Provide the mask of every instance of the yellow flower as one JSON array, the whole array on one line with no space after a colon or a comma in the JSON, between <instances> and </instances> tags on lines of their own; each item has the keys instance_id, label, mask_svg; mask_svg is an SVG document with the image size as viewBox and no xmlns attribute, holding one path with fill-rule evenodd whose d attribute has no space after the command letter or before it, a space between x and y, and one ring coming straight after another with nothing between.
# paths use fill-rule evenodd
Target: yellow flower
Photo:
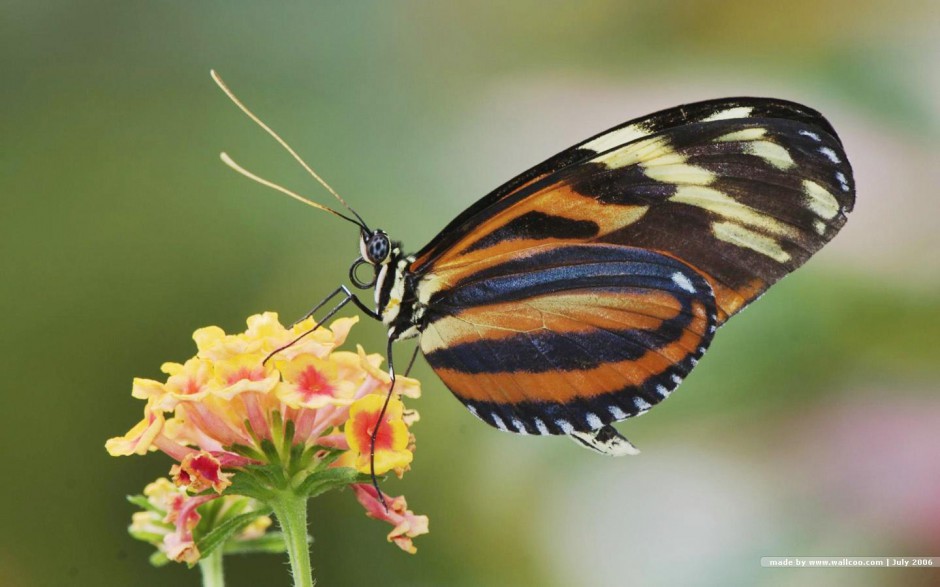
<instances>
[{"instance_id":1,"label":"yellow flower","mask_svg":"<svg viewBox=\"0 0 940 587\"><path fill-rule=\"evenodd\" d=\"M394 396L389 399L387 408L380 422L379 417L385 399L378 395L369 395L356 401L350 408L349 419L345 426L344 432L354 460L354 465L360 472L367 473L371 471L371 438L378 422L378 429L375 440L374 461L374 474L382 474L390 470L403 468L411 463L414 454L408 449L409 441L408 429L403 419L404 406L401 401Z\"/></svg>"},{"instance_id":2,"label":"yellow flower","mask_svg":"<svg viewBox=\"0 0 940 587\"><path fill-rule=\"evenodd\" d=\"M144 412L144 419L137 424L122 437L115 437L108 440L105 445L107 452L113 456L128 456L134 454L142 455L155 448L153 443L164 428L165 420L162 411L152 409L152 405L149 401Z\"/></svg>"},{"instance_id":3,"label":"yellow flower","mask_svg":"<svg viewBox=\"0 0 940 587\"><path fill-rule=\"evenodd\" d=\"M353 396L358 386L349 376L341 377L340 372L341 365L339 361L322 359L312 355L298 355L291 361L278 361L278 368L285 381L278 387L277 396L292 408L303 408L318 409L330 405L350 405L353 401Z\"/></svg>"}]
</instances>

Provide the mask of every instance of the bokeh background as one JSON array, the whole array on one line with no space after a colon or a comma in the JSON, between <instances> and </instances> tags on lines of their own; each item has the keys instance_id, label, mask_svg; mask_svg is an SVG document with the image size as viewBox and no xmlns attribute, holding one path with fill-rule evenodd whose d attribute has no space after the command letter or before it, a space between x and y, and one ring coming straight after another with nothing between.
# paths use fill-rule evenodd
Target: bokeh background
<instances>
[{"instance_id":1,"label":"bokeh background","mask_svg":"<svg viewBox=\"0 0 940 587\"><path fill-rule=\"evenodd\" d=\"M564 439L520 438L494 431L468 415L422 362L415 372L424 382L416 462L407 478L386 485L431 519L431 534L418 540L419 554L410 557L385 542L386 525L367 519L349 492L322 497L311 508L315 568L321 585L569 586L574 585L940 585L940 571L824 571L761 569L764 555L940 555L940 238L937 227L940 169L940 17L934 0L571 2L326 2L262 3L3 0L0 27L0 294L3 308L0 425L0 586L198 585L198 572L147 566L150 548L125 534L132 507L123 499L169 468L168 457L110 459L102 443L137 422L142 405L128 395L133 376L157 377L160 363L192 355L191 331L208 323L238 331L249 314L272 309L291 321L342 281L358 250L351 227L235 176L217 160L223 148L253 169L326 202L329 198L213 86L207 72L215 67L251 106L286 137L365 217L417 249L464 207L511 176L579 140L624 120L682 102L729 95L769 95L805 102L825 112L840 132L857 173L858 205L841 235L806 266L721 330L709 354L672 400L623 428L644 454L619 461L596 457ZM284 559L258 555L227 561L231 585L288 585ZM352 337L372 349L383 349L381 326L364 322Z\"/></svg>"}]
</instances>

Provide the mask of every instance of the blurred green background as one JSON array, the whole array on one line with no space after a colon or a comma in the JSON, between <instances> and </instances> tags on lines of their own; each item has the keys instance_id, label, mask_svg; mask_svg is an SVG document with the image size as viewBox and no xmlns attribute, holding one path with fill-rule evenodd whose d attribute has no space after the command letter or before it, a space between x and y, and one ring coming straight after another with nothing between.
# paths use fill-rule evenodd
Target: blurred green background
<instances>
[{"instance_id":1,"label":"blurred green background","mask_svg":"<svg viewBox=\"0 0 940 587\"><path fill-rule=\"evenodd\" d=\"M0 486L0 586L198 585L198 572L147 566L150 548L125 534L132 507L123 499L169 469L168 457L110 459L102 444L138 421L142 404L129 396L132 377L157 377L160 362L192 356L191 331L211 323L235 332L249 314L274 309L289 322L344 280L358 243L351 227L235 176L217 160L223 148L248 167L328 203L328 199L281 150L224 98L207 77L213 67L366 217L417 250L463 208L506 179L581 139L634 116L683 102L729 95L770 95L804 102L824 111L840 132L856 170L859 203L842 233L812 261L722 330L708 356L671 401L622 428L644 453L621 461L599 458L562 439L521 438L495 432L468 415L422 362L415 372L424 382L416 459L411 474L386 486L431 519L431 534L417 539L418 555L408 556L385 542L386 525L367 519L349 492L313 501L314 566L321 585L911 585L940 584L940 571L813 571L760 569L764 555L940 555L940 337L940 239L937 227L940 143L940 17L934 0L753 2L356 2L47 2L4 0L0 20L0 214L3 390L0 443L5 469ZM289 585L284 559L258 556L228 560L230 585ZM371 350L383 349L381 326L363 322L352 335Z\"/></svg>"}]
</instances>

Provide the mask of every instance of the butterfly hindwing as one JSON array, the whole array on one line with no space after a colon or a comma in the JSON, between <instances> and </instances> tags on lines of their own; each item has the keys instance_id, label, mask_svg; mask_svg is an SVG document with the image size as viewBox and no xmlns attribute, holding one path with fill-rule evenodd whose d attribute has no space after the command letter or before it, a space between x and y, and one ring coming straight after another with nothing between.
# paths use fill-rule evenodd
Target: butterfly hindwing
<instances>
[{"instance_id":1,"label":"butterfly hindwing","mask_svg":"<svg viewBox=\"0 0 940 587\"><path fill-rule=\"evenodd\" d=\"M668 396L708 347L716 324L714 300L708 283L683 263L651 251L614 245L581 244L560 246L546 245L500 258L431 295L420 345L429 363L459 399L485 422L504 430L540 434L562 434L595 430L609 423L641 413Z\"/></svg>"}]
</instances>

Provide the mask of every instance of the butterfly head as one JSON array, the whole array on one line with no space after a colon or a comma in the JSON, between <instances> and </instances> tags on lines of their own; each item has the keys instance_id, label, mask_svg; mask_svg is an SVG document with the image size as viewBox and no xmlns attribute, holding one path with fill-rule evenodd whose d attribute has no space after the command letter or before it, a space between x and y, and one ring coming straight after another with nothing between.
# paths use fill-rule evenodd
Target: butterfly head
<instances>
[{"instance_id":1,"label":"butterfly head","mask_svg":"<svg viewBox=\"0 0 940 587\"><path fill-rule=\"evenodd\" d=\"M392 249L391 241L386 233L379 229L372 231L365 229L360 231L360 248L361 258L368 263L376 267L388 263L391 257Z\"/></svg>"},{"instance_id":2,"label":"butterfly head","mask_svg":"<svg viewBox=\"0 0 940 587\"><path fill-rule=\"evenodd\" d=\"M360 256L353 264L350 269L350 279L355 286L361 289L367 289L375 286L381 275L385 275L387 266L394 261L396 257L400 256L400 250L397 244L390 240L388 234L380 229L372 230L363 227L360 231L360 240L359 244ZM366 281L360 278L358 274L361 265L370 265L373 271L372 279Z\"/></svg>"}]
</instances>

